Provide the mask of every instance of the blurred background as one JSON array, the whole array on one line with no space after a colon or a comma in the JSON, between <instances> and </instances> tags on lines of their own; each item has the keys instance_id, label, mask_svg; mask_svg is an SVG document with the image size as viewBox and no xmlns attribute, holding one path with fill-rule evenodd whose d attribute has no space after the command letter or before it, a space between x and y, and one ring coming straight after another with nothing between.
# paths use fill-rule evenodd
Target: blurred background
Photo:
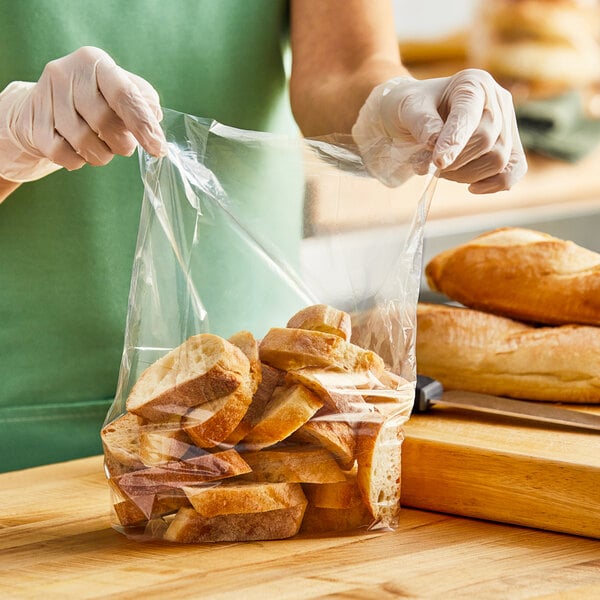
<instances>
[{"instance_id":1,"label":"blurred background","mask_svg":"<svg viewBox=\"0 0 600 600\"><path fill-rule=\"evenodd\" d=\"M512 190L487 196L472 196L463 185L440 180L426 230L425 261L442 250L468 240L480 233L501 226L525 226L570 240L600 252L600 3L596 0L422 0L393 0L399 45L403 60L417 78L449 75L465 67L476 67L488 70L497 81L512 92L517 112L520 134L528 155L529 171L524 180ZM423 296L429 294L424 283Z\"/></svg>"}]
</instances>

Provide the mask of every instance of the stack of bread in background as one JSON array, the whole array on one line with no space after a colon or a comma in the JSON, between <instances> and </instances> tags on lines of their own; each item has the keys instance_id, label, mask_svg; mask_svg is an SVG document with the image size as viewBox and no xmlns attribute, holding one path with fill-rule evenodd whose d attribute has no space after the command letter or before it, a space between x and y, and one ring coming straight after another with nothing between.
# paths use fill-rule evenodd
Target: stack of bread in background
<instances>
[{"instance_id":1,"label":"stack of bread in background","mask_svg":"<svg viewBox=\"0 0 600 600\"><path fill-rule=\"evenodd\" d=\"M600 255L577 245L536 231L520 228L501 228L482 235L465 244L439 254L430 261L425 272L429 286L464 306L420 303L418 308L416 353L418 373L439 379L447 389L459 389L523 399L572 403L600 403Z\"/></svg>"},{"instance_id":2,"label":"stack of bread in background","mask_svg":"<svg viewBox=\"0 0 600 600\"><path fill-rule=\"evenodd\" d=\"M240 332L227 340L212 334L195 335L143 371L127 399L127 412L102 429L107 474L113 495L115 526L128 535L178 542L240 541L287 538L299 532L315 533L372 527L394 528L399 512L401 426L412 408L411 385L387 370L381 357L350 342L351 330L350 315L325 305L314 305L294 315L285 328L272 328L259 344L249 332Z\"/></svg>"},{"instance_id":3,"label":"stack of bread in background","mask_svg":"<svg viewBox=\"0 0 600 600\"><path fill-rule=\"evenodd\" d=\"M517 100L525 98L554 96L575 89L586 89L600 81L600 3L595 0L485 0L479 2L471 34L468 54L470 64L487 70L503 85L512 91Z\"/></svg>"}]
</instances>

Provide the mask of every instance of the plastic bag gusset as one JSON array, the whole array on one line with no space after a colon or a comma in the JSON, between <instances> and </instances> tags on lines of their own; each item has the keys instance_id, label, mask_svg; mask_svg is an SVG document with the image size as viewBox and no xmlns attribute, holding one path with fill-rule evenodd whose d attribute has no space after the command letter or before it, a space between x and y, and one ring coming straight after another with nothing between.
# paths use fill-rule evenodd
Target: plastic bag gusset
<instances>
[{"instance_id":1,"label":"plastic bag gusset","mask_svg":"<svg viewBox=\"0 0 600 600\"><path fill-rule=\"evenodd\" d=\"M436 176L414 177L399 188L391 189L368 176L359 155L345 137L311 140L235 129L210 120L165 110L163 123L168 143L168 155L160 160L141 152L140 163L144 192L129 302L124 349L117 393L102 434L116 526L129 535L184 541L188 526L193 528L197 518L190 506L203 489L230 488L231 483L277 479L277 462L300 451L305 480L317 484L323 473L351 472L358 455L319 448L319 431L340 431L354 444L359 438L388 447L391 456L399 457L402 424L411 412L416 376L415 356L416 310L421 272L423 231L436 180ZM268 412L297 387L310 397L304 405L314 431L302 434L280 422L281 439L255 429L240 431L257 423L243 420L256 396L236 387L237 382L218 381L226 387L209 401L200 399L201 390L188 383L197 357L191 341L210 333L226 339L245 330L263 342L274 328L285 328L291 316L311 304L327 304L351 315L352 348L341 351L356 352L357 372L323 366L298 371L292 366L270 364L261 354L264 384L267 369L277 377L259 421L267 421ZM233 522L243 537L264 526L262 518L249 512L248 519L220 516L209 522L219 536L227 536ZM368 501L377 508L368 527L394 527L394 510L375 497ZM144 373L144 393L160 395L163 390L174 390L169 399L146 405L136 385ZM211 424L224 414L236 427L223 436ZM366 505L362 502L352 516L364 522ZM357 346L377 353L385 363L374 361ZM314 513L327 522L329 506ZM152 365L151 379L144 372Z\"/></svg>"}]
</instances>

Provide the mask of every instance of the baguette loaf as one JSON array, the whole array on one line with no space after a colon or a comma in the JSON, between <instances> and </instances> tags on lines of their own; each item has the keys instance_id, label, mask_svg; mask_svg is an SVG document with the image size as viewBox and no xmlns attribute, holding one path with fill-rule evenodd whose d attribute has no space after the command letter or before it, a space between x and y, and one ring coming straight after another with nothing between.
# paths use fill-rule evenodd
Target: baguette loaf
<instances>
[{"instance_id":1,"label":"baguette loaf","mask_svg":"<svg viewBox=\"0 0 600 600\"><path fill-rule=\"evenodd\" d=\"M430 261L425 271L429 287L468 307L519 320L550 324L581 324L600 325L600 255L568 241L564 241L543 233L521 228L501 228L479 236L464 245L443 252Z\"/></svg>"},{"instance_id":2,"label":"baguette loaf","mask_svg":"<svg viewBox=\"0 0 600 600\"><path fill-rule=\"evenodd\" d=\"M288 321L287 326L289 328L303 329L319 331L336 335L347 341L350 341L351 335L351 319L349 314L324 304L320 304L307 307L297 313Z\"/></svg>"},{"instance_id":3,"label":"baguette loaf","mask_svg":"<svg viewBox=\"0 0 600 600\"><path fill-rule=\"evenodd\" d=\"M419 372L439 380L448 389L460 389L524 399L578 403L600 403L600 328L581 325L566 325L555 327L532 327L523 323L471 309L422 303L418 306L416 355Z\"/></svg>"},{"instance_id":4,"label":"baguette loaf","mask_svg":"<svg viewBox=\"0 0 600 600\"><path fill-rule=\"evenodd\" d=\"M153 421L163 421L171 419L174 415L182 415L190 408L206 402L232 393L244 382L250 381L250 365L248 359L241 350L226 340L211 334L200 334L192 337L154 363L143 372L134 386L126 402L127 411Z\"/></svg>"},{"instance_id":5,"label":"baguette loaf","mask_svg":"<svg viewBox=\"0 0 600 600\"><path fill-rule=\"evenodd\" d=\"M192 506L201 516L211 518L219 515L253 513L265 512L289 508L306 503L302 488L299 483L261 483L245 482L243 483L231 484L225 483L210 487L183 487L184 491Z\"/></svg>"},{"instance_id":6,"label":"baguette loaf","mask_svg":"<svg viewBox=\"0 0 600 600\"><path fill-rule=\"evenodd\" d=\"M203 517L191 508L184 508L180 509L164 534L164 539L173 542L188 543L229 542L282 539L291 537L298 533L306 507L306 500L304 503L288 508L264 512L220 515L212 518Z\"/></svg>"}]
</instances>

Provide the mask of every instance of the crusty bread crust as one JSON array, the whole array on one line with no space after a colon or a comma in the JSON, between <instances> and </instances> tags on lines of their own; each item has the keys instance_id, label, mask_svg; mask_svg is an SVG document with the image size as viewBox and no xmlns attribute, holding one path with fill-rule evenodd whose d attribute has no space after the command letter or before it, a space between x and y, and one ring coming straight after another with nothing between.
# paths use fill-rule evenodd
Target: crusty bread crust
<instances>
[{"instance_id":1,"label":"crusty bread crust","mask_svg":"<svg viewBox=\"0 0 600 600\"><path fill-rule=\"evenodd\" d=\"M379 421L363 422L358 425L357 434L357 483L364 501L379 527L393 528L397 526L400 507L401 445L403 438L401 426L393 420L384 420L383 418Z\"/></svg>"},{"instance_id":2,"label":"crusty bread crust","mask_svg":"<svg viewBox=\"0 0 600 600\"><path fill-rule=\"evenodd\" d=\"M331 454L323 448L303 446L296 446L241 453L243 458L250 466L253 471L244 477L256 481L302 483L327 483L345 481L346 477Z\"/></svg>"},{"instance_id":3,"label":"crusty bread crust","mask_svg":"<svg viewBox=\"0 0 600 600\"><path fill-rule=\"evenodd\" d=\"M249 360L239 348L218 336L210 334L199 334L190 338L146 369L135 384L126 402L127 411L153 421L163 421L172 418L173 414L183 415L187 409L232 393L239 387L242 382L250 379L250 367Z\"/></svg>"},{"instance_id":4,"label":"crusty bread crust","mask_svg":"<svg viewBox=\"0 0 600 600\"><path fill-rule=\"evenodd\" d=\"M323 415L322 417L308 421L293 434L292 439L311 444L320 445L329 451L336 459L343 470L349 470L353 466L355 458L356 441L353 427L347 422L334 420L338 415Z\"/></svg>"},{"instance_id":5,"label":"crusty bread crust","mask_svg":"<svg viewBox=\"0 0 600 600\"><path fill-rule=\"evenodd\" d=\"M243 383L233 392L228 395L206 402L190 410L182 419L182 427L196 445L201 448L213 448L225 440L237 427L247 410L252 400L251 383L249 378L248 381Z\"/></svg>"},{"instance_id":6,"label":"crusty bread crust","mask_svg":"<svg viewBox=\"0 0 600 600\"><path fill-rule=\"evenodd\" d=\"M361 528L369 528L373 522L373 518L369 510L363 503L347 508L332 508L318 507L309 503L305 512L301 527L301 533L312 534L333 533L337 532L355 530Z\"/></svg>"},{"instance_id":7,"label":"crusty bread crust","mask_svg":"<svg viewBox=\"0 0 600 600\"><path fill-rule=\"evenodd\" d=\"M482 235L465 244L441 253L429 262L425 272L430 287L471 308L519 320L551 324L581 324L600 325L600 255L568 241L564 241L543 233L520 228L502 228Z\"/></svg>"},{"instance_id":8,"label":"crusty bread crust","mask_svg":"<svg viewBox=\"0 0 600 600\"><path fill-rule=\"evenodd\" d=\"M287 328L272 328L262 340L259 348L262 361L282 370L293 370L309 367L328 368L343 371L362 371L373 372L375 376L381 374L385 368L382 359L374 353L348 342L336 335L319 331Z\"/></svg>"},{"instance_id":9,"label":"crusty bread crust","mask_svg":"<svg viewBox=\"0 0 600 600\"><path fill-rule=\"evenodd\" d=\"M225 441L227 444L235 445L242 440L259 421L276 388L284 382L285 372L265 364L261 364L261 381L253 395L252 400L242 419L238 425Z\"/></svg>"},{"instance_id":10,"label":"crusty bread crust","mask_svg":"<svg viewBox=\"0 0 600 600\"><path fill-rule=\"evenodd\" d=\"M204 517L211 518L219 515L257 513L289 508L305 503L306 501L301 485L297 483L269 483L244 482L240 483L223 483L209 487L184 487L183 489L193 508Z\"/></svg>"},{"instance_id":11,"label":"crusty bread crust","mask_svg":"<svg viewBox=\"0 0 600 600\"><path fill-rule=\"evenodd\" d=\"M129 471L141 468L144 466L139 454L139 444L140 426L137 416L126 413L104 427L101 432L101 438L103 446L105 466L111 477L117 476Z\"/></svg>"},{"instance_id":12,"label":"crusty bread crust","mask_svg":"<svg viewBox=\"0 0 600 600\"><path fill-rule=\"evenodd\" d=\"M420 303L417 312L418 327L416 353L419 372L439 380L448 389L460 389L531 400L556 401L575 403L600 403L600 328L581 325L565 325L557 327L533 327L520 322L467 308Z\"/></svg>"},{"instance_id":13,"label":"crusty bread crust","mask_svg":"<svg viewBox=\"0 0 600 600\"><path fill-rule=\"evenodd\" d=\"M254 513L221 515L211 518L207 518L200 515L192 508L184 508L180 509L163 536L166 541L185 543L230 542L281 539L292 537L298 533L306 507L305 503L288 508L271 511Z\"/></svg>"},{"instance_id":14,"label":"crusty bread crust","mask_svg":"<svg viewBox=\"0 0 600 600\"><path fill-rule=\"evenodd\" d=\"M346 509L354 507L363 503L362 498L357 482L355 472L345 481L325 484L303 484L302 486L307 499L310 505L319 508L342 509Z\"/></svg>"},{"instance_id":15,"label":"crusty bread crust","mask_svg":"<svg viewBox=\"0 0 600 600\"><path fill-rule=\"evenodd\" d=\"M298 384L277 388L262 414L261 418L243 440L243 445L250 449L256 450L273 445L285 439L305 424L323 405L319 397L303 385Z\"/></svg>"},{"instance_id":16,"label":"crusty bread crust","mask_svg":"<svg viewBox=\"0 0 600 600\"><path fill-rule=\"evenodd\" d=\"M258 343L251 332L245 330L236 333L230 337L228 341L240 349L249 360L252 394L254 394L262 380L262 371L259 353Z\"/></svg>"},{"instance_id":17,"label":"crusty bread crust","mask_svg":"<svg viewBox=\"0 0 600 600\"><path fill-rule=\"evenodd\" d=\"M324 304L319 304L306 307L297 313L288 321L287 326L289 328L303 329L319 331L336 335L347 341L351 339L351 319L349 314Z\"/></svg>"}]
</instances>

